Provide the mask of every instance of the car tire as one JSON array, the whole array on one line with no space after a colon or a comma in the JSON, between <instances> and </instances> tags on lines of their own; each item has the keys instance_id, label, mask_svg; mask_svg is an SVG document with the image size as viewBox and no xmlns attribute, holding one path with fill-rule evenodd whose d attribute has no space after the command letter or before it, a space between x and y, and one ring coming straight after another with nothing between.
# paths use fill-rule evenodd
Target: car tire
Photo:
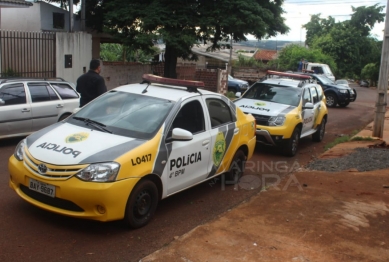
<instances>
[{"instance_id":1,"label":"car tire","mask_svg":"<svg viewBox=\"0 0 389 262\"><path fill-rule=\"evenodd\" d=\"M290 139L286 140L286 142L283 149L283 154L286 156L292 157L296 155L300 138L300 128L298 127L297 126L294 130Z\"/></svg>"},{"instance_id":2,"label":"car tire","mask_svg":"<svg viewBox=\"0 0 389 262\"><path fill-rule=\"evenodd\" d=\"M325 132L326 120L327 119L323 118L319 126L318 127L317 131L312 135L312 140L316 142L321 142L323 140Z\"/></svg>"},{"instance_id":3,"label":"car tire","mask_svg":"<svg viewBox=\"0 0 389 262\"><path fill-rule=\"evenodd\" d=\"M66 114L62 115L59 119L58 122L62 121L69 117L71 114Z\"/></svg>"},{"instance_id":4,"label":"car tire","mask_svg":"<svg viewBox=\"0 0 389 262\"><path fill-rule=\"evenodd\" d=\"M344 107L348 106L350 102L341 102L343 103L339 103L340 108L341 107Z\"/></svg>"},{"instance_id":5,"label":"car tire","mask_svg":"<svg viewBox=\"0 0 389 262\"><path fill-rule=\"evenodd\" d=\"M148 224L155 212L159 200L157 187L152 181L148 180L141 180L133 189L128 199L126 207L124 221L125 225L135 229L142 227Z\"/></svg>"},{"instance_id":6,"label":"car tire","mask_svg":"<svg viewBox=\"0 0 389 262\"><path fill-rule=\"evenodd\" d=\"M337 100L338 100L336 95L333 93L329 93L325 95L326 97L326 105L329 107L336 107L337 103L338 103Z\"/></svg>"},{"instance_id":7,"label":"car tire","mask_svg":"<svg viewBox=\"0 0 389 262\"><path fill-rule=\"evenodd\" d=\"M246 156L242 150L238 150L235 154L228 171L225 175L226 180L226 184L237 184L239 181L244 172L247 157Z\"/></svg>"}]
</instances>

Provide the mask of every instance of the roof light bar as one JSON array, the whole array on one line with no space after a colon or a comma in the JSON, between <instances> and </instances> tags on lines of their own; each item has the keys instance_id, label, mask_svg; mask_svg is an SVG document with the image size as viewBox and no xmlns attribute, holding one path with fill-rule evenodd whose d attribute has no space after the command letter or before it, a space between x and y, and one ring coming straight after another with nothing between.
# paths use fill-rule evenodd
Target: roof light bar
<instances>
[{"instance_id":1,"label":"roof light bar","mask_svg":"<svg viewBox=\"0 0 389 262\"><path fill-rule=\"evenodd\" d=\"M291 73L281 72L269 70L267 71L267 75L274 75L283 76L291 78L303 80L306 79L311 79L311 77L307 75Z\"/></svg>"},{"instance_id":2,"label":"roof light bar","mask_svg":"<svg viewBox=\"0 0 389 262\"><path fill-rule=\"evenodd\" d=\"M169 85L179 86L183 86L189 88L205 87L204 86L204 82L200 81L185 80L169 78L162 77L150 74L143 74L142 79L147 82L152 83L164 84Z\"/></svg>"}]
</instances>

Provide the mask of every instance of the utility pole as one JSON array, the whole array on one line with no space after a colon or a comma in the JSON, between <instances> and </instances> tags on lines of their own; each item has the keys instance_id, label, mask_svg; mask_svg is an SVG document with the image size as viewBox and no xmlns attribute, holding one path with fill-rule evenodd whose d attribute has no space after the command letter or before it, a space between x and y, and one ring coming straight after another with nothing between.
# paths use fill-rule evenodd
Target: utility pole
<instances>
[{"instance_id":1,"label":"utility pole","mask_svg":"<svg viewBox=\"0 0 389 262\"><path fill-rule=\"evenodd\" d=\"M73 32L74 30L74 26L73 11L73 0L69 0L69 32Z\"/></svg>"},{"instance_id":2,"label":"utility pole","mask_svg":"<svg viewBox=\"0 0 389 262\"><path fill-rule=\"evenodd\" d=\"M382 138L383 136L383 132L385 116L387 101L388 79L388 75L389 65L388 61L389 59L389 0L387 2L386 11L385 26L383 42L381 56L381 62L379 76L378 86L377 90L378 92L375 115L374 120L373 131L372 136Z\"/></svg>"}]
</instances>

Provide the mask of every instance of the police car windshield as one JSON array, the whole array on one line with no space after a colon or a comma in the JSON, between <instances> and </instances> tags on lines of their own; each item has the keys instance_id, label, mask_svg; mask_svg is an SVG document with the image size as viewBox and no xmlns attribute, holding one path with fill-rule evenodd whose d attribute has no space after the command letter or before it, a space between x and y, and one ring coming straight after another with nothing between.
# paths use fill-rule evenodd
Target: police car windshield
<instances>
[{"instance_id":1,"label":"police car windshield","mask_svg":"<svg viewBox=\"0 0 389 262\"><path fill-rule=\"evenodd\" d=\"M294 106L298 106L300 102L301 89L292 87L275 85L263 83L255 83L242 97L248 99L253 99L257 100L266 101L283 104Z\"/></svg>"},{"instance_id":2,"label":"police car windshield","mask_svg":"<svg viewBox=\"0 0 389 262\"><path fill-rule=\"evenodd\" d=\"M116 135L122 135L136 138L147 139L152 137L157 132L175 103L168 100L136 94L113 91L114 92L109 92L99 97L76 113L74 117L91 119L91 120L99 122L103 124ZM82 121L71 121L71 123L78 125L82 125Z\"/></svg>"}]
</instances>

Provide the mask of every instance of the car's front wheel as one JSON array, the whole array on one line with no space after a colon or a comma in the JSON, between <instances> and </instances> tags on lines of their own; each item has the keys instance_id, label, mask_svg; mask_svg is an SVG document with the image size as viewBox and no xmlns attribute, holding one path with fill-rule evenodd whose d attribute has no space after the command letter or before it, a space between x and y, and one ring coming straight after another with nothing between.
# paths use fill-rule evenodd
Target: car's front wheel
<instances>
[{"instance_id":1,"label":"car's front wheel","mask_svg":"<svg viewBox=\"0 0 389 262\"><path fill-rule=\"evenodd\" d=\"M226 183L229 184L237 184L244 172L246 160L246 156L242 150L238 150L235 154L230 166L229 171L225 174L226 178Z\"/></svg>"},{"instance_id":2,"label":"car's front wheel","mask_svg":"<svg viewBox=\"0 0 389 262\"><path fill-rule=\"evenodd\" d=\"M131 193L127 202L125 213L124 221L126 225L132 228L139 228L145 226L149 222L151 218L154 214L159 200L158 195L158 190L156 186L152 181L148 180L141 180L134 188Z\"/></svg>"},{"instance_id":3,"label":"car's front wheel","mask_svg":"<svg viewBox=\"0 0 389 262\"><path fill-rule=\"evenodd\" d=\"M283 151L284 155L292 157L296 155L299 142L300 138L300 128L298 127L296 127L293 132L291 138L287 140L284 146Z\"/></svg>"},{"instance_id":4,"label":"car's front wheel","mask_svg":"<svg viewBox=\"0 0 389 262\"><path fill-rule=\"evenodd\" d=\"M318 127L317 131L312 135L312 140L316 142L321 142L323 140L325 132L326 120L327 119L323 118L319 126Z\"/></svg>"},{"instance_id":5,"label":"car's front wheel","mask_svg":"<svg viewBox=\"0 0 389 262\"><path fill-rule=\"evenodd\" d=\"M325 95L326 97L326 105L329 107L336 107L337 103L338 103L337 100L338 100L335 94L333 93L329 93Z\"/></svg>"}]
</instances>

